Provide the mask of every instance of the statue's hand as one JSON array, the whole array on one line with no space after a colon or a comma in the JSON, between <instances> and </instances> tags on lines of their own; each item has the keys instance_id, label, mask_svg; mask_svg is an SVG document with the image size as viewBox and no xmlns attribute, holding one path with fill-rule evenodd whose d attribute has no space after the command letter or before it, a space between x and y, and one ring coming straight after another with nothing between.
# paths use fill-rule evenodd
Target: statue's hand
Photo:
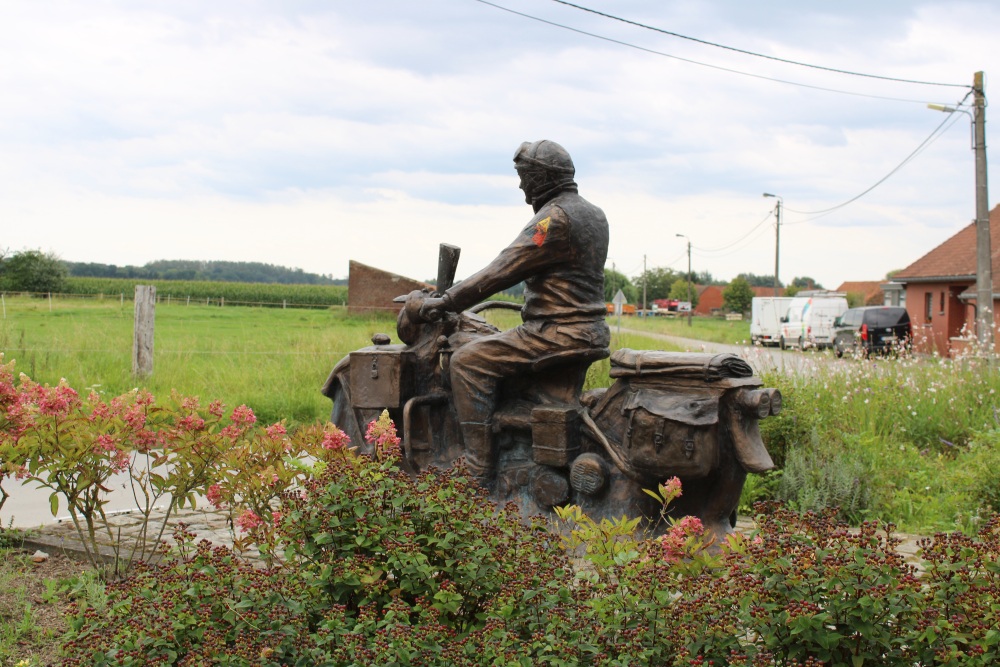
<instances>
[{"instance_id":1,"label":"statue's hand","mask_svg":"<svg viewBox=\"0 0 1000 667\"><path fill-rule=\"evenodd\" d=\"M436 297L429 297L424 300L420 307L419 312L420 319L427 322L434 322L440 320L443 314L446 310L446 304L445 299Z\"/></svg>"}]
</instances>

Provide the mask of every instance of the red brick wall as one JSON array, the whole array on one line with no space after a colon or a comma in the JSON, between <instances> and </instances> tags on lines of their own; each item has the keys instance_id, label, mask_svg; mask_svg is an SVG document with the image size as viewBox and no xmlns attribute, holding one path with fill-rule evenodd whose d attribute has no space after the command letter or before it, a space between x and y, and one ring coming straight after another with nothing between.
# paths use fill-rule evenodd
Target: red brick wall
<instances>
[{"instance_id":1,"label":"red brick wall","mask_svg":"<svg viewBox=\"0 0 1000 667\"><path fill-rule=\"evenodd\" d=\"M366 312L387 312L398 313L402 305L392 302L395 297L407 294L412 291L425 288L433 289L427 284L351 260L349 266L348 307L350 313L354 314Z\"/></svg>"},{"instance_id":2,"label":"red brick wall","mask_svg":"<svg viewBox=\"0 0 1000 667\"><path fill-rule=\"evenodd\" d=\"M723 308L723 287L712 285L704 288L699 295L699 301L697 306L694 311L696 314L705 315L709 315L713 314L713 310L717 310Z\"/></svg>"},{"instance_id":3,"label":"red brick wall","mask_svg":"<svg viewBox=\"0 0 1000 667\"><path fill-rule=\"evenodd\" d=\"M966 283L909 283L906 287L906 307L911 320L917 350L926 353L936 352L942 356L948 356L956 343L952 340L961 335L963 323L969 336L975 334L975 309L973 304L960 301L957 296L974 285L971 281Z\"/></svg>"}]
</instances>

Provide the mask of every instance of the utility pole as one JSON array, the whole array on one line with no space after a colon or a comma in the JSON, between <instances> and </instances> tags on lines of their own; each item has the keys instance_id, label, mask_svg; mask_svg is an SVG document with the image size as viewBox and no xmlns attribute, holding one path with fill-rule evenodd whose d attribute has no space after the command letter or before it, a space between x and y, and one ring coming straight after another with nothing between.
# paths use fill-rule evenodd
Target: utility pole
<instances>
[{"instance_id":1,"label":"utility pole","mask_svg":"<svg viewBox=\"0 0 1000 667\"><path fill-rule=\"evenodd\" d=\"M976 289L977 315L976 319L977 339L981 347L992 356L995 351L993 329L994 322L991 253L991 237L988 203L987 161L985 139L985 102L983 72L975 72L972 89L973 95L973 110L971 114L967 110L936 104L927 104L928 108L949 113L959 111L971 116L973 128L973 147L975 159L976 247L977 252Z\"/></svg>"},{"instance_id":2,"label":"utility pole","mask_svg":"<svg viewBox=\"0 0 1000 667\"><path fill-rule=\"evenodd\" d=\"M643 281L642 316L645 317L646 315L646 309L647 291L646 292L647 283L646 254L644 256L643 271Z\"/></svg>"},{"instance_id":3,"label":"utility pole","mask_svg":"<svg viewBox=\"0 0 1000 667\"><path fill-rule=\"evenodd\" d=\"M693 304L692 283L691 250L691 243L689 238L687 244L688 268L688 300L689 304L688 319L688 326L692 327Z\"/></svg>"},{"instance_id":4,"label":"utility pole","mask_svg":"<svg viewBox=\"0 0 1000 667\"><path fill-rule=\"evenodd\" d=\"M974 141L976 188L977 285L977 311L978 339L981 345L991 356L994 352L993 325L994 321L991 255L991 236L988 203L987 161L985 135L985 100L983 71L974 73Z\"/></svg>"},{"instance_id":5,"label":"utility pole","mask_svg":"<svg viewBox=\"0 0 1000 667\"><path fill-rule=\"evenodd\" d=\"M779 267L780 233L782 197L768 193L764 193L763 196L776 198L776 205L775 209L776 219L775 231L776 229L775 248L774 292L774 296L778 297L780 294Z\"/></svg>"},{"instance_id":6,"label":"utility pole","mask_svg":"<svg viewBox=\"0 0 1000 667\"><path fill-rule=\"evenodd\" d=\"M678 234L675 236L685 238L687 241L687 256L688 260L687 279L687 291L689 307L688 314L688 327L692 326L693 303L692 294L691 248L691 243L690 238L683 234Z\"/></svg>"}]
</instances>

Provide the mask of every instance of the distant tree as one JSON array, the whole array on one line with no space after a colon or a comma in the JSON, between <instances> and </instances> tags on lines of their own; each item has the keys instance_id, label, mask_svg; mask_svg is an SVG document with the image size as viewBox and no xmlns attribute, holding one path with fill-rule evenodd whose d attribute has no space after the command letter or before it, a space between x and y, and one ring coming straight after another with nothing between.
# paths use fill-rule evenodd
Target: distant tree
<instances>
[{"instance_id":1,"label":"distant tree","mask_svg":"<svg viewBox=\"0 0 1000 667\"><path fill-rule=\"evenodd\" d=\"M803 290L820 290L824 289L823 286L810 277L804 276L806 277L797 277L793 278L791 285Z\"/></svg>"},{"instance_id":2,"label":"distant tree","mask_svg":"<svg viewBox=\"0 0 1000 667\"><path fill-rule=\"evenodd\" d=\"M784 292L784 296L793 297L797 295L800 291L800 288L794 285L790 285L785 288Z\"/></svg>"},{"instance_id":3,"label":"distant tree","mask_svg":"<svg viewBox=\"0 0 1000 667\"><path fill-rule=\"evenodd\" d=\"M664 267L648 269L644 273L632 279L638 294L636 303L640 303L643 291L643 276L645 276L646 288L646 298L647 304L656 299L669 299L673 282L679 278L680 274L672 269Z\"/></svg>"},{"instance_id":4,"label":"distant tree","mask_svg":"<svg viewBox=\"0 0 1000 667\"><path fill-rule=\"evenodd\" d=\"M746 280L751 287L773 287L774 283L774 275L758 275L751 273L740 273L736 278L742 278ZM779 280L779 287L784 286Z\"/></svg>"},{"instance_id":5,"label":"distant tree","mask_svg":"<svg viewBox=\"0 0 1000 667\"><path fill-rule=\"evenodd\" d=\"M863 306L865 305L865 294L858 292L847 292L846 297L848 304L848 308L853 308Z\"/></svg>"},{"instance_id":6,"label":"distant tree","mask_svg":"<svg viewBox=\"0 0 1000 667\"><path fill-rule=\"evenodd\" d=\"M723 298L724 306L728 311L738 313L744 313L750 311L753 297L755 296L753 289L749 283L745 278L737 277L723 290Z\"/></svg>"},{"instance_id":7,"label":"distant tree","mask_svg":"<svg viewBox=\"0 0 1000 667\"><path fill-rule=\"evenodd\" d=\"M130 266L119 267L107 264L67 262L70 274L75 277L97 277L213 281L292 284L346 284L345 279L335 280L330 276L305 272L299 268L289 268L258 262L241 262L186 260L158 260L146 263L143 267Z\"/></svg>"},{"instance_id":8,"label":"distant tree","mask_svg":"<svg viewBox=\"0 0 1000 667\"><path fill-rule=\"evenodd\" d=\"M709 285L716 285L721 286L726 284L725 281L713 277L710 271L701 271L699 272L692 272L692 280L693 284L706 286Z\"/></svg>"},{"instance_id":9,"label":"distant tree","mask_svg":"<svg viewBox=\"0 0 1000 667\"><path fill-rule=\"evenodd\" d=\"M696 307L698 303L698 295L696 285L690 284L686 278L678 278L672 283L669 295L669 299L674 299L680 301L690 301L692 309Z\"/></svg>"},{"instance_id":10,"label":"distant tree","mask_svg":"<svg viewBox=\"0 0 1000 667\"><path fill-rule=\"evenodd\" d=\"M621 289L628 303L633 305L638 303L641 298L641 290L636 287L628 277L621 273L612 269L604 268L604 297L606 302L610 303L619 289Z\"/></svg>"},{"instance_id":11,"label":"distant tree","mask_svg":"<svg viewBox=\"0 0 1000 667\"><path fill-rule=\"evenodd\" d=\"M68 272L64 263L56 255L38 250L19 251L9 256L4 256L0 265L0 289L38 293L59 292L64 291Z\"/></svg>"}]
</instances>

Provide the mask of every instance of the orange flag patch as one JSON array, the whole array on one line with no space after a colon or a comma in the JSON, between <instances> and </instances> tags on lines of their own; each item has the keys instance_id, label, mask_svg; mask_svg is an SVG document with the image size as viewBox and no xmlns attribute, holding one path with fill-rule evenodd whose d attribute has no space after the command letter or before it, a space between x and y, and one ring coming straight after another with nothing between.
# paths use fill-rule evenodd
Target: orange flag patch
<instances>
[{"instance_id":1,"label":"orange flag patch","mask_svg":"<svg viewBox=\"0 0 1000 667\"><path fill-rule=\"evenodd\" d=\"M551 217L546 217L546 218L536 223L535 232L532 239L536 246L541 247L545 241L549 228Z\"/></svg>"}]
</instances>

